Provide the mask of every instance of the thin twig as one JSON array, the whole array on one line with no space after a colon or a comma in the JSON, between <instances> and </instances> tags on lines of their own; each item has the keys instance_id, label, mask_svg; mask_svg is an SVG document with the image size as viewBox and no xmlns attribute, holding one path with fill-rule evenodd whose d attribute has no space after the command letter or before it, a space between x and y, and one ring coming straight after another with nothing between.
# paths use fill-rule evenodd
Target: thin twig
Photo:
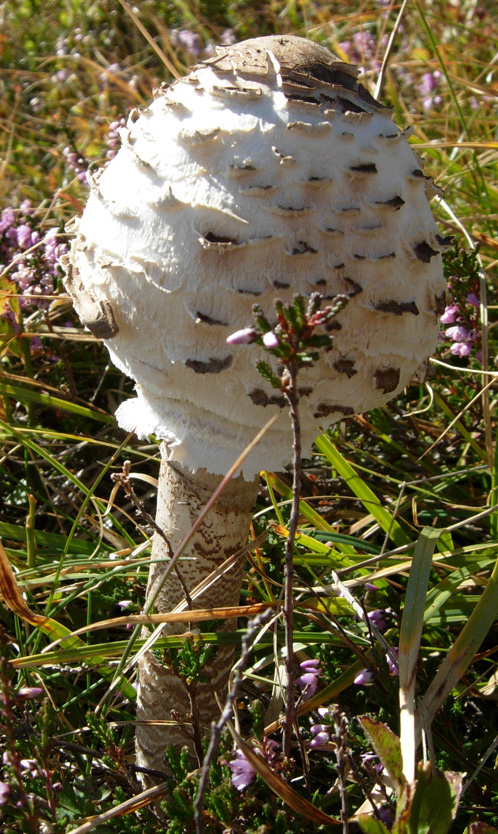
<instances>
[{"instance_id":1,"label":"thin twig","mask_svg":"<svg viewBox=\"0 0 498 834\"><path fill-rule=\"evenodd\" d=\"M284 727L283 750L286 758L290 757L292 733L295 716L295 677L293 643L293 615L294 605L293 590L295 538L298 526L300 497L301 471L301 432L298 408L297 379L297 367L289 368L290 378L289 390L284 393L288 402L293 434L293 492L290 517L285 552L284 596L283 613L285 629L287 685Z\"/></svg>"},{"instance_id":2,"label":"thin twig","mask_svg":"<svg viewBox=\"0 0 498 834\"><path fill-rule=\"evenodd\" d=\"M213 757L219 745L221 734L226 724L231 718L234 702L240 685L242 681L242 676L248 662L253 643L253 634L262 627L269 618L271 611L265 611L248 623L247 629L242 640L241 656L233 668L234 673L233 682L220 718L217 723L212 724L210 743L203 762L198 791L194 802L196 834L202 834L203 830L202 811L209 770Z\"/></svg>"},{"instance_id":3,"label":"thin twig","mask_svg":"<svg viewBox=\"0 0 498 834\"><path fill-rule=\"evenodd\" d=\"M342 830L343 834L348 834L348 803L346 782L349 759L348 755L347 742L349 726L348 720L345 714L341 712L337 705L332 712L332 716L334 724L334 733L331 739L335 742L336 768L338 775L339 790L341 801L341 810Z\"/></svg>"},{"instance_id":4,"label":"thin twig","mask_svg":"<svg viewBox=\"0 0 498 834\"><path fill-rule=\"evenodd\" d=\"M375 88L374 93L374 97L378 100L382 88L387 67L389 61L396 37L397 36L408 0L403 0L395 23L387 44Z\"/></svg>"}]
</instances>

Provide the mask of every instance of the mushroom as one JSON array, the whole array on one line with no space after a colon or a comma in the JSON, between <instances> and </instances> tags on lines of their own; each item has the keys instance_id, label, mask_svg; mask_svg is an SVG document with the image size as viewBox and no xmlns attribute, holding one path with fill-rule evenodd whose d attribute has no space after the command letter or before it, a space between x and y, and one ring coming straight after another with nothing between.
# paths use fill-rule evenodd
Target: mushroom
<instances>
[{"instance_id":1,"label":"mushroom","mask_svg":"<svg viewBox=\"0 0 498 834\"><path fill-rule=\"evenodd\" d=\"M437 191L407 140L409 132L394 125L390 111L375 100L357 80L357 70L315 43L292 36L271 36L217 49L217 56L194 67L187 77L159 90L148 109L132 112L120 135L122 147L109 166L91 179L91 196L76 229L65 281L83 323L105 343L116 366L135 380L137 397L124 402L117 411L118 425L143 437L153 434L162 440L157 518L173 552L222 477L272 413L279 417L243 462L240 471L190 543L179 566L184 585L191 591L208 573L246 543L260 469L281 470L289 463L292 442L286 408L256 370L258 350L227 343L227 336L249 324L255 301L270 319L278 296L287 304L298 293L305 297L319 291L325 301L347 294L349 302L332 323L333 348L302 373L303 387L300 406L303 452L309 455L314 438L338 420L385 404L401 391L436 346L439 314L445 309L445 289L441 253L448 241L439 236L428 201ZM171 722L172 709L177 724L137 725L138 764L162 770L166 744L183 744L191 708L184 685L148 652L139 665L138 720ZM225 688L233 653L222 648L208 665L208 682L197 686L196 700L202 728L219 713L214 696ZM242 568L240 562L194 602L195 608L238 603ZM150 600L169 554L165 542L156 535L147 594ZM185 597L182 585L173 574L155 602L158 611L169 611Z\"/></svg>"}]
</instances>

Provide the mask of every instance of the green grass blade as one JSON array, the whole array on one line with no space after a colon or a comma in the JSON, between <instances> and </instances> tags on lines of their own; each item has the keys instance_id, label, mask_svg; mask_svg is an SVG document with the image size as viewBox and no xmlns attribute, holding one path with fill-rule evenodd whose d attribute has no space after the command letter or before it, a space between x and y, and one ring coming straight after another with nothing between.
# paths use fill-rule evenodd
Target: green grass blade
<instances>
[{"instance_id":1,"label":"green grass blade","mask_svg":"<svg viewBox=\"0 0 498 834\"><path fill-rule=\"evenodd\" d=\"M416 754L415 699L416 670L419 652L427 590L434 551L441 531L425 527L421 533L415 548L407 588L399 638L399 691L400 713L400 733L404 775L409 785L415 781Z\"/></svg>"},{"instance_id":2,"label":"green grass blade","mask_svg":"<svg viewBox=\"0 0 498 834\"><path fill-rule=\"evenodd\" d=\"M330 464L340 475L345 481L349 489L360 499L367 510L375 519L383 531L389 536L396 546L403 546L411 543L411 539L387 509L381 505L379 499L346 459L341 454L326 435L322 435L316 442L317 448L325 457Z\"/></svg>"},{"instance_id":3,"label":"green grass blade","mask_svg":"<svg viewBox=\"0 0 498 834\"><path fill-rule=\"evenodd\" d=\"M28 388L24 386L10 384L0 381L0 395L13 398L22 403L37 404L43 406L65 411L85 418L94 420L111 425L116 426L116 421L114 417L101 411Z\"/></svg>"},{"instance_id":4,"label":"green grass blade","mask_svg":"<svg viewBox=\"0 0 498 834\"><path fill-rule=\"evenodd\" d=\"M441 665L435 677L421 701L421 716L431 721L446 698L465 672L482 642L498 615L498 559L487 585L472 613Z\"/></svg>"}]
</instances>

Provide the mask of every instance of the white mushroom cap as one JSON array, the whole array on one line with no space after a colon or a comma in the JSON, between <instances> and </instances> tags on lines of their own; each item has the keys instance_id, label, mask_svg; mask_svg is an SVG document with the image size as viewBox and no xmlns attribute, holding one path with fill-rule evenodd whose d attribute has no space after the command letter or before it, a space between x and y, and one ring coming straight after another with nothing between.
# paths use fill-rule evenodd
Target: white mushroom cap
<instances>
[{"instance_id":1,"label":"white mushroom cap","mask_svg":"<svg viewBox=\"0 0 498 834\"><path fill-rule=\"evenodd\" d=\"M315 436L340 419L384 404L399 393L437 345L438 315L444 308L445 284L440 253L446 243L438 233L428 201L435 189L403 132L392 123L389 113L356 82L356 70L309 40L271 36L220 49L218 57L194 68L186 78L159 92L148 109L130 114L118 155L92 182L92 193L77 228L66 282L82 321L104 340L114 363L136 381L137 397L122 404L117 413L119 425L144 437L152 433L168 442L171 458L195 471L200 468L222 475L274 412L280 411L279 419L242 466L246 479L262 468L278 471L290 462L290 421L280 397L255 370L263 352L256 346L227 345L228 335L252 323L252 306L256 301L272 320L276 297L290 303L295 294L322 293L325 305L338 294L349 294L349 302L332 323L333 348L300 374L303 453L308 454Z\"/></svg>"}]
</instances>

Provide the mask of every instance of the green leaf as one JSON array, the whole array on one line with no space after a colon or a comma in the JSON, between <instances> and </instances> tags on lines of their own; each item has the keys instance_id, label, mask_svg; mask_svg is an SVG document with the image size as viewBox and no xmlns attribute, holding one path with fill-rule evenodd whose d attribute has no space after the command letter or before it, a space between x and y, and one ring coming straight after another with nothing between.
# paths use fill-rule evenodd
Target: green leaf
<instances>
[{"instance_id":1,"label":"green leaf","mask_svg":"<svg viewBox=\"0 0 498 834\"><path fill-rule=\"evenodd\" d=\"M400 793L405 782L402 769L402 760L400 739L391 731L389 727L381 722L364 715L359 717L359 721L372 744L383 765L396 786L397 793Z\"/></svg>"},{"instance_id":2,"label":"green leaf","mask_svg":"<svg viewBox=\"0 0 498 834\"><path fill-rule=\"evenodd\" d=\"M281 383L279 378L273 371L269 365L269 364L261 360L257 364L257 368L262 377L270 383L273 388L277 389L281 389Z\"/></svg>"},{"instance_id":3,"label":"green leaf","mask_svg":"<svg viewBox=\"0 0 498 834\"><path fill-rule=\"evenodd\" d=\"M439 530L426 527L421 533L416 545L411 565L399 637L399 692L400 714L400 733L404 776L410 784L415 778L416 750L417 746L415 720L415 697L416 675L426 596L434 551L440 534Z\"/></svg>"},{"instance_id":4,"label":"green leaf","mask_svg":"<svg viewBox=\"0 0 498 834\"><path fill-rule=\"evenodd\" d=\"M417 784L410 811L408 830L409 834L446 834L456 814L462 786L463 774L434 772L430 764L419 765Z\"/></svg>"},{"instance_id":5,"label":"green leaf","mask_svg":"<svg viewBox=\"0 0 498 834\"><path fill-rule=\"evenodd\" d=\"M363 814L358 817L357 821L361 829L367 833L365 834L388 834L388 830L382 821L373 815Z\"/></svg>"},{"instance_id":6,"label":"green leaf","mask_svg":"<svg viewBox=\"0 0 498 834\"><path fill-rule=\"evenodd\" d=\"M438 670L429 687L421 700L421 706L429 721L433 719L437 711L448 695L463 675L468 667L498 615L498 560L494 566L491 576L477 604Z\"/></svg>"},{"instance_id":7,"label":"green leaf","mask_svg":"<svg viewBox=\"0 0 498 834\"><path fill-rule=\"evenodd\" d=\"M407 588L401 625L399 642L400 664L400 685L408 685L413 678L417 661L424 616L427 589L434 551L440 532L432 528L424 528L419 537L414 553Z\"/></svg>"}]
</instances>

